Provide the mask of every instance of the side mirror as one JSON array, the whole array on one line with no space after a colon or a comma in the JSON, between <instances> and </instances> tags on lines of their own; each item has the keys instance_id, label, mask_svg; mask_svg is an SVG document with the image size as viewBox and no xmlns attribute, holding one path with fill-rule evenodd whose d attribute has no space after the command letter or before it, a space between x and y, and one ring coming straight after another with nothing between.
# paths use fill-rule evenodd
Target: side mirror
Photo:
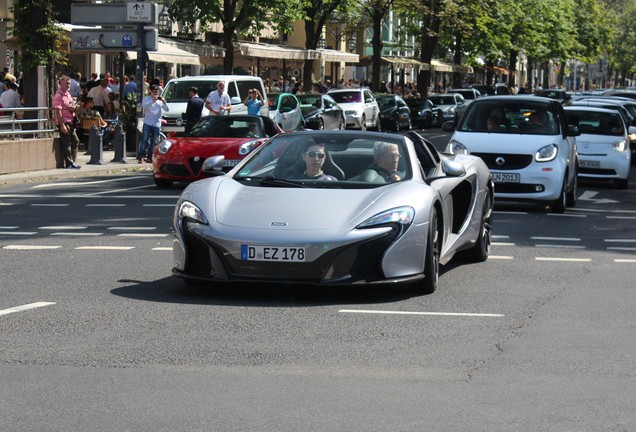
<instances>
[{"instance_id":1,"label":"side mirror","mask_svg":"<svg viewBox=\"0 0 636 432\"><path fill-rule=\"evenodd\" d=\"M241 99L239 97L235 96L233 98L232 96L230 100L232 105L242 104L243 103Z\"/></svg>"},{"instance_id":2,"label":"side mirror","mask_svg":"<svg viewBox=\"0 0 636 432\"><path fill-rule=\"evenodd\" d=\"M581 134L577 126L573 125L568 125L567 131L566 132L566 136L573 137L580 136Z\"/></svg>"},{"instance_id":3,"label":"side mirror","mask_svg":"<svg viewBox=\"0 0 636 432\"><path fill-rule=\"evenodd\" d=\"M444 173L448 176L453 177L460 177L465 175L466 171L464 165L456 161L447 159L442 159L442 169Z\"/></svg>"},{"instance_id":4,"label":"side mirror","mask_svg":"<svg viewBox=\"0 0 636 432\"><path fill-rule=\"evenodd\" d=\"M635 134L636 134L636 126L629 126L628 130L628 134L632 135Z\"/></svg>"},{"instance_id":5,"label":"side mirror","mask_svg":"<svg viewBox=\"0 0 636 432\"><path fill-rule=\"evenodd\" d=\"M454 131L456 126L454 121L450 120L452 121L447 121L442 124L442 130L447 131Z\"/></svg>"},{"instance_id":6,"label":"side mirror","mask_svg":"<svg viewBox=\"0 0 636 432\"><path fill-rule=\"evenodd\" d=\"M217 156L213 156L206 159L203 164L201 169L206 175L213 176L218 176L226 174L222 170L224 163L224 159L225 159L223 155L219 155Z\"/></svg>"}]
</instances>

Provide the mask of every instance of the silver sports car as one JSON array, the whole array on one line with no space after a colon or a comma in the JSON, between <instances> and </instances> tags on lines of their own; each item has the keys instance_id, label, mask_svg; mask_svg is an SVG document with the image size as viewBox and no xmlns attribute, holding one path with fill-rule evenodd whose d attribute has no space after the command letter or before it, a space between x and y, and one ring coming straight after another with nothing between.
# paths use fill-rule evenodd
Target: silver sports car
<instances>
[{"instance_id":1,"label":"silver sports car","mask_svg":"<svg viewBox=\"0 0 636 432\"><path fill-rule=\"evenodd\" d=\"M406 283L422 293L432 293L437 287L440 268L459 252L471 261L484 261L489 256L492 228L493 185L489 170L480 158L468 155L451 156L438 153L432 144L413 131L401 134L353 131L301 131L276 136L258 148L227 174L223 174L223 156L208 157L203 168L211 177L189 185L178 200L174 215L173 274L191 283L267 282L322 285L383 284Z\"/></svg>"}]
</instances>

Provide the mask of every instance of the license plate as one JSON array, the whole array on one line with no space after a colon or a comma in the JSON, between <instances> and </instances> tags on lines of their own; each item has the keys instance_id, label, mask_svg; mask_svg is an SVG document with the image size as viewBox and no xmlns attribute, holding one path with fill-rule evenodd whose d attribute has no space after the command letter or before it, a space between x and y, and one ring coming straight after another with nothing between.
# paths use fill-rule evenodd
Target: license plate
<instances>
[{"instance_id":1,"label":"license plate","mask_svg":"<svg viewBox=\"0 0 636 432\"><path fill-rule=\"evenodd\" d=\"M493 182L498 183L519 183L520 181L520 175L516 173L492 173L493 178Z\"/></svg>"},{"instance_id":2,"label":"license plate","mask_svg":"<svg viewBox=\"0 0 636 432\"><path fill-rule=\"evenodd\" d=\"M233 167L237 165L241 161L239 160L229 160L225 159L223 163L223 166L228 167Z\"/></svg>"},{"instance_id":3,"label":"license plate","mask_svg":"<svg viewBox=\"0 0 636 432\"><path fill-rule=\"evenodd\" d=\"M600 161L588 160L579 160L579 165L580 167L591 168L600 168Z\"/></svg>"},{"instance_id":4,"label":"license plate","mask_svg":"<svg viewBox=\"0 0 636 432\"><path fill-rule=\"evenodd\" d=\"M270 261L293 262L305 262L305 247L274 246L255 245L241 245L241 259L248 261Z\"/></svg>"}]
</instances>

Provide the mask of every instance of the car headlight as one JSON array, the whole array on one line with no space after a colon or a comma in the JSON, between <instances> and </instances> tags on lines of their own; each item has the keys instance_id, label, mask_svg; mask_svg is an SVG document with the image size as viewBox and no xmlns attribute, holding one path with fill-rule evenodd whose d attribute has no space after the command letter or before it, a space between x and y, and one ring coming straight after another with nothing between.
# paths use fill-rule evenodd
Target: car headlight
<instances>
[{"instance_id":1,"label":"car headlight","mask_svg":"<svg viewBox=\"0 0 636 432\"><path fill-rule=\"evenodd\" d=\"M240 146L238 151L239 155L244 156L248 154L255 149L259 145L259 141L257 140L253 140L248 142L244 143Z\"/></svg>"},{"instance_id":2,"label":"car headlight","mask_svg":"<svg viewBox=\"0 0 636 432\"><path fill-rule=\"evenodd\" d=\"M173 144L173 141L172 141L168 139L165 139L159 143L158 148L159 153L165 155L169 150Z\"/></svg>"},{"instance_id":3,"label":"car headlight","mask_svg":"<svg viewBox=\"0 0 636 432\"><path fill-rule=\"evenodd\" d=\"M183 201L177 210L177 216L179 223L185 220L189 220L201 224L208 225L209 223L206 217L202 211L194 204L188 201Z\"/></svg>"},{"instance_id":4,"label":"car headlight","mask_svg":"<svg viewBox=\"0 0 636 432\"><path fill-rule=\"evenodd\" d=\"M452 154L468 154L468 151L466 147L461 143L460 142L455 140L451 140L448 145L449 152Z\"/></svg>"},{"instance_id":5,"label":"car headlight","mask_svg":"<svg viewBox=\"0 0 636 432\"><path fill-rule=\"evenodd\" d=\"M418 115L423 116L425 116L427 112L428 111L424 109L419 111L418 110Z\"/></svg>"},{"instance_id":6,"label":"car headlight","mask_svg":"<svg viewBox=\"0 0 636 432\"><path fill-rule=\"evenodd\" d=\"M628 134L628 138L630 142L632 142L636 141L636 133L632 134Z\"/></svg>"},{"instance_id":7,"label":"car headlight","mask_svg":"<svg viewBox=\"0 0 636 432\"><path fill-rule=\"evenodd\" d=\"M555 159L558 153L558 146L555 144L550 144L539 149L535 155L535 160L538 162L547 162Z\"/></svg>"},{"instance_id":8,"label":"car headlight","mask_svg":"<svg viewBox=\"0 0 636 432\"><path fill-rule=\"evenodd\" d=\"M625 139L621 139L617 141L613 143L612 142L612 146L615 151L621 152L625 151L627 147L627 143Z\"/></svg>"},{"instance_id":9,"label":"car headlight","mask_svg":"<svg viewBox=\"0 0 636 432\"><path fill-rule=\"evenodd\" d=\"M397 223L403 226L408 226L414 221L415 211L411 206L404 206L385 211L377 214L368 219L359 225L358 228L370 228L393 223Z\"/></svg>"}]
</instances>

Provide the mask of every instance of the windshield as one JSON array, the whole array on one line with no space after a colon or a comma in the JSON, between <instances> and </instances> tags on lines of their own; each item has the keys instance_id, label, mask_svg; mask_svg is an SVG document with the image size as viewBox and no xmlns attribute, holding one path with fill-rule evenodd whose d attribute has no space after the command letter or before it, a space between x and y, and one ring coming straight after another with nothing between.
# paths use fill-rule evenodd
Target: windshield
<instances>
[{"instance_id":1,"label":"windshield","mask_svg":"<svg viewBox=\"0 0 636 432\"><path fill-rule=\"evenodd\" d=\"M603 135L620 136L624 136L625 132L620 116L616 113L609 113L580 110L572 110L568 109L567 112L568 123L574 125L578 126L579 131L583 134Z\"/></svg>"},{"instance_id":2,"label":"windshield","mask_svg":"<svg viewBox=\"0 0 636 432\"><path fill-rule=\"evenodd\" d=\"M431 102L425 99L420 99L408 98L410 99L405 99L406 104L411 108L418 108L418 109L430 107L432 105Z\"/></svg>"},{"instance_id":3,"label":"windshield","mask_svg":"<svg viewBox=\"0 0 636 432\"><path fill-rule=\"evenodd\" d=\"M209 93L217 88L218 81L214 80L175 80L168 82L162 96L167 102L180 103L184 103L188 102L190 98L189 93L189 89L192 87L196 87L198 91L199 96L205 99Z\"/></svg>"},{"instance_id":4,"label":"windshield","mask_svg":"<svg viewBox=\"0 0 636 432\"><path fill-rule=\"evenodd\" d=\"M397 105L395 98L386 96L378 96L380 97L376 97L376 100L381 109L386 109L396 107Z\"/></svg>"},{"instance_id":5,"label":"windshield","mask_svg":"<svg viewBox=\"0 0 636 432\"><path fill-rule=\"evenodd\" d=\"M290 182L320 187L363 188L378 187L390 182L406 180L411 178L410 162L404 144L404 137L388 135L381 137L376 136L360 137L359 133L338 133L319 131L321 132L285 134L275 137L261 147L236 170L233 179L255 186L273 185L272 180L285 181L277 185L289 187Z\"/></svg>"},{"instance_id":6,"label":"windshield","mask_svg":"<svg viewBox=\"0 0 636 432\"><path fill-rule=\"evenodd\" d=\"M478 132L501 133L546 135L555 135L560 133L559 121L550 105L529 101L517 101L485 100L480 99L470 105L460 121L457 130L463 132Z\"/></svg>"},{"instance_id":7,"label":"windshield","mask_svg":"<svg viewBox=\"0 0 636 432\"><path fill-rule=\"evenodd\" d=\"M434 105L451 105L455 104L455 99L451 96L434 96L428 98Z\"/></svg>"},{"instance_id":8,"label":"windshield","mask_svg":"<svg viewBox=\"0 0 636 432\"><path fill-rule=\"evenodd\" d=\"M236 118L233 116L209 116L200 120L185 136L194 137L212 137L235 138L262 138L266 137L261 117L255 117L249 120L242 118Z\"/></svg>"},{"instance_id":9,"label":"windshield","mask_svg":"<svg viewBox=\"0 0 636 432\"><path fill-rule=\"evenodd\" d=\"M330 94L337 103L355 103L362 102L362 95L360 91L353 91L349 92L343 91L345 92L335 92Z\"/></svg>"},{"instance_id":10,"label":"windshield","mask_svg":"<svg viewBox=\"0 0 636 432\"><path fill-rule=\"evenodd\" d=\"M318 108L321 108L321 95L296 95L301 105L301 109L303 113L310 112Z\"/></svg>"}]
</instances>

